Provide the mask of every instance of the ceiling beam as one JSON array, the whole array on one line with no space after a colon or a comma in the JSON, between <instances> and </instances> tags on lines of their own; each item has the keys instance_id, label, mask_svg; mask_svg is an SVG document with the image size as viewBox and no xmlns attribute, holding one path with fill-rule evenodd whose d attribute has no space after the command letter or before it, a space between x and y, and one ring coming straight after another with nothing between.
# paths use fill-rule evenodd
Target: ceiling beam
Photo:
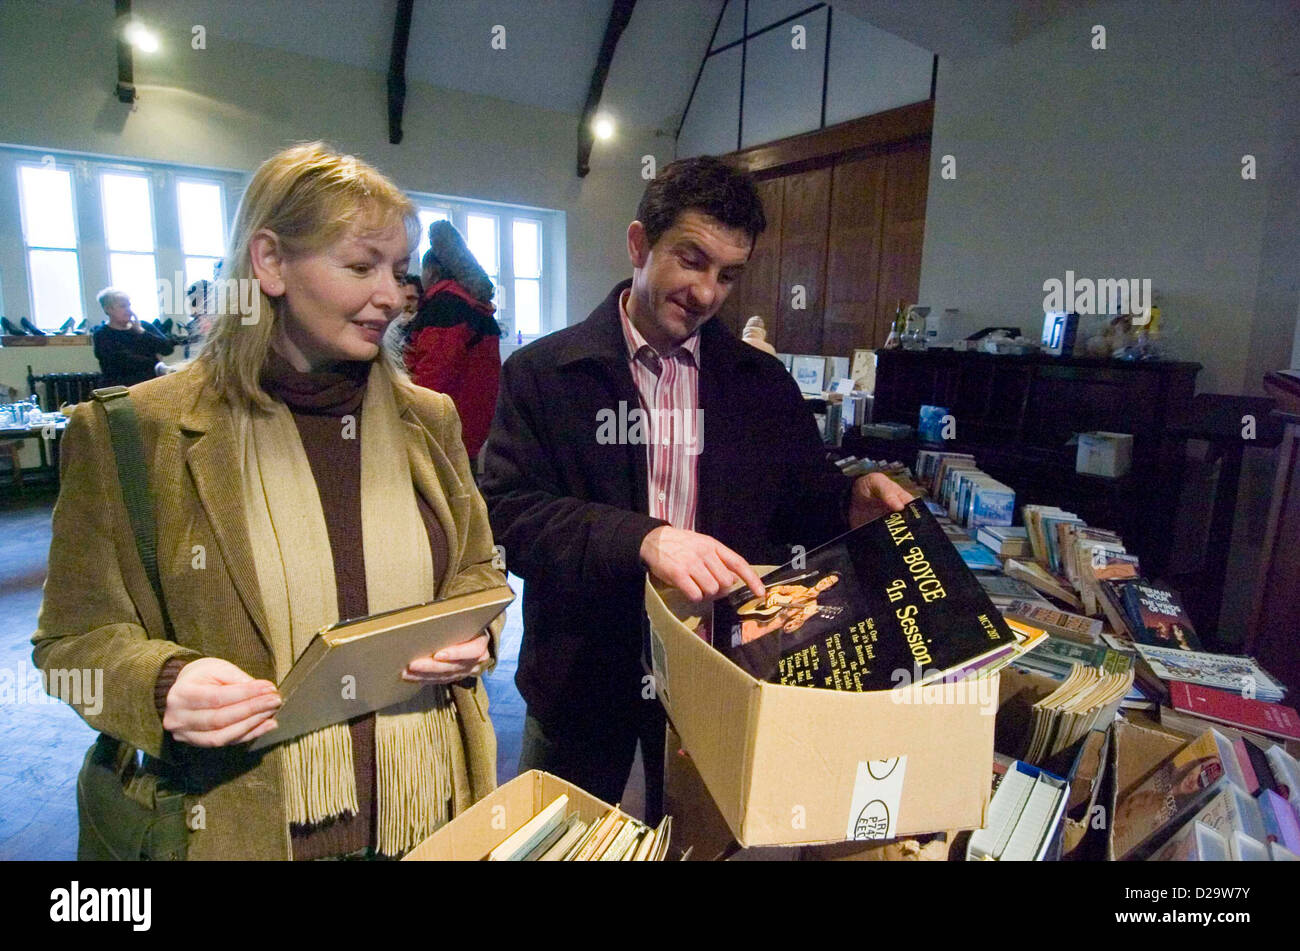
<instances>
[{"instance_id":1,"label":"ceiling beam","mask_svg":"<svg viewBox=\"0 0 1300 951\"><path fill-rule=\"evenodd\" d=\"M584 177L590 172L590 156L594 142L592 122L599 104L618 42L632 15L637 0L614 0L605 31L597 62L592 77L586 101L579 119L577 169L578 178Z\"/></svg>"},{"instance_id":2,"label":"ceiling beam","mask_svg":"<svg viewBox=\"0 0 1300 951\"><path fill-rule=\"evenodd\" d=\"M403 138L402 122L407 88L405 70L413 5L413 0L398 0L394 26L387 81L388 132L390 144L400 144Z\"/></svg>"},{"instance_id":3,"label":"ceiling beam","mask_svg":"<svg viewBox=\"0 0 1300 951\"><path fill-rule=\"evenodd\" d=\"M115 0L115 25L117 54L118 76L115 93L119 101L126 104L134 103L136 96L133 73L133 57L131 44L127 36L127 27L131 20L131 0Z\"/></svg>"}]
</instances>

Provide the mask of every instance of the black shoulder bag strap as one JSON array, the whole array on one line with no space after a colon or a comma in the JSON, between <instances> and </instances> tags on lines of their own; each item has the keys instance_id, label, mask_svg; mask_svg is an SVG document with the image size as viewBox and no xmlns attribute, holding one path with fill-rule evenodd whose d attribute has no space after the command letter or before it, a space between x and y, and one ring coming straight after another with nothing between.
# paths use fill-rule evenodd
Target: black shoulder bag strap
<instances>
[{"instance_id":1,"label":"black shoulder bag strap","mask_svg":"<svg viewBox=\"0 0 1300 951\"><path fill-rule=\"evenodd\" d=\"M173 631L162 590L157 560L156 529L144 450L138 422L127 388L122 386L94 389L92 395L105 409L122 495L132 528L138 552L158 604L167 638L172 639Z\"/></svg>"}]
</instances>

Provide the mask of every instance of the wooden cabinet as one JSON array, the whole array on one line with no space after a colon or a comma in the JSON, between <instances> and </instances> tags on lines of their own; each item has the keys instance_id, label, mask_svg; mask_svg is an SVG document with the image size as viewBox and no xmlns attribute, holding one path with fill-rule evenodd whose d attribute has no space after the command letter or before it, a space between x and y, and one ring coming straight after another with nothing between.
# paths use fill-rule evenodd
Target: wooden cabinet
<instances>
[{"instance_id":1,"label":"wooden cabinet","mask_svg":"<svg viewBox=\"0 0 1300 951\"><path fill-rule=\"evenodd\" d=\"M754 313L764 317L770 341L779 352L850 356L854 349L879 347L887 337L898 300L917 301L929 166L932 105L927 102L733 155L733 159L756 174L769 226L756 245L753 257L719 315L737 333Z\"/></svg>"},{"instance_id":2,"label":"wooden cabinet","mask_svg":"<svg viewBox=\"0 0 1300 951\"><path fill-rule=\"evenodd\" d=\"M1152 576L1160 574L1168 563L1181 476L1182 440L1172 430L1193 395L1199 364L1161 361L1139 362L1043 356L1003 356L973 352L880 350L877 359L874 419L917 425L920 405L943 406L955 417L955 439L940 445L845 436L844 450L870 458L898 459L913 466L918 448L971 452L982 469L1017 491L1016 510L1026 503L1057 505L1077 513L1091 524L1118 530ZM1130 433L1134 438L1131 475L1113 480L1074 472L1076 448L1068 443L1073 434L1097 430Z\"/></svg>"}]
</instances>

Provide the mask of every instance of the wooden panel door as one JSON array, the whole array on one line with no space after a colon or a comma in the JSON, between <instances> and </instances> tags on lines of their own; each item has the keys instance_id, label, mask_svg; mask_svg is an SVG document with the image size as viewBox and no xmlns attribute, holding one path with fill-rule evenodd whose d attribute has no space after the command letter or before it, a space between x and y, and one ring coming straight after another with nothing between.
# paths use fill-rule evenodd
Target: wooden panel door
<instances>
[{"instance_id":1,"label":"wooden panel door","mask_svg":"<svg viewBox=\"0 0 1300 951\"><path fill-rule=\"evenodd\" d=\"M930 142L926 139L892 150L885 155L885 193L879 280L875 314L874 337L880 344L887 337L899 299L915 304L918 296L929 170Z\"/></svg>"},{"instance_id":2,"label":"wooden panel door","mask_svg":"<svg viewBox=\"0 0 1300 951\"><path fill-rule=\"evenodd\" d=\"M779 352L811 354L822 353L822 325L825 303L825 277L831 189L831 166L786 176L782 181L784 186L780 268L780 281L775 334L770 336Z\"/></svg>"},{"instance_id":3,"label":"wooden panel door","mask_svg":"<svg viewBox=\"0 0 1300 951\"><path fill-rule=\"evenodd\" d=\"M849 356L856 348L874 348L884 343L883 338L877 339L875 329L885 191L886 164L884 155L876 154L837 163L833 168L826 270L826 303L823 324L822 354Z\"/></svg>"},{"instance_id":4,"label":"wooden panel door","mask_svg":"<svg viewBox=\"0 0 1300 951\"><path fill-rule=\"evenodd\" d=\"M769 341L774 341L779 289L784 183L779 177L757 183L757 188L765 213L767 228L758 238L748 263L717 316L739 337L748 318L756 314L764 319Z\"/></svg>"}]
</instances>

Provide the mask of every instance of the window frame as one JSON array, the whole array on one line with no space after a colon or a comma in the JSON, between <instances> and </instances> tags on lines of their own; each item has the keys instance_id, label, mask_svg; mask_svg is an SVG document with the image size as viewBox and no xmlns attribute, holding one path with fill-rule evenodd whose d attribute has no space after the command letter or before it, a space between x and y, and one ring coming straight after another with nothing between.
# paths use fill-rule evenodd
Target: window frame
<instances>
[{"instance_id":1,"label":"window frame","mask_svg":"<svg viewBox=\"0 0 1300 951\"><path fill-rule=\"evenodd\" d=\"M82 239L77 191L78 168L74 159L61 160L45 152L41 159L28 159L16 158L13 163L19 210L19 241L22 247L22 255L27 281L27 306L31 322L44 331L58 326L42 327L36 305L36 285L31 268L31 251L54 251L73 254L77 273L79 289L84 286L84 271L82 259ZM22 180L22 170L25 166L38 169L52 169L67 172L70 196L73 232L73 244L72 248L28 244L27 239L28 212ZM78 296L82 305L79 319L86 319L84 292Z\"/></svg>"},{"instance_id":2,"label":"window frame","mask_svg":"<svg viewBox=\"0 0 1300 951\"><path fill-rule=\"evenodd\" d=\"M182 271L186 279L186 286L189 286L188 262L191 258L216 261L218 263L223 260L229 241L229 221L226 183L214 177L173 172L171 190L175 205L179 252ZM222 255L189 254L184 247L184 236L183 211L180 199L180 185L189 184L214 185L218 190L219 218L221 225L220 245L223 250Z\"/></svg>"}]
</instances>

